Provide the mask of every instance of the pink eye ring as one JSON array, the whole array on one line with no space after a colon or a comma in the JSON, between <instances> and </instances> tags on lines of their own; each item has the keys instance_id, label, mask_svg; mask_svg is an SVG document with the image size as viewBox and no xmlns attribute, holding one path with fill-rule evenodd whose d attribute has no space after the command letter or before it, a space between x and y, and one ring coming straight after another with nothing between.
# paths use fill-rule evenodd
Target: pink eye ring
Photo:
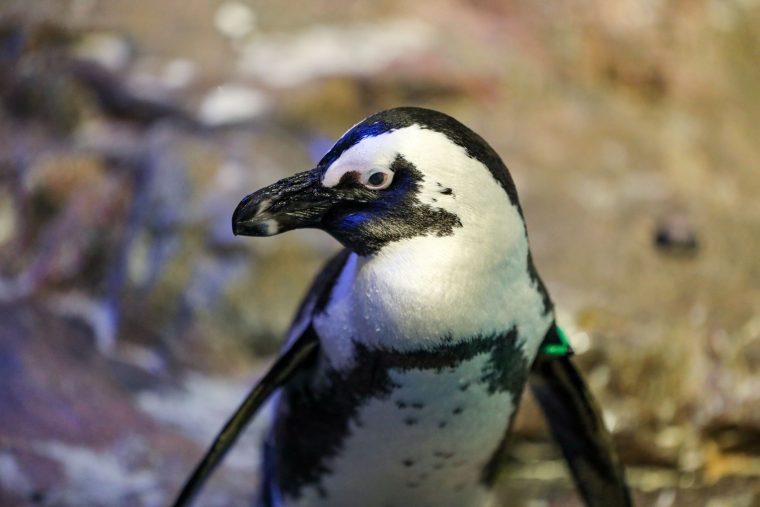
<instances>
[{"instance_id":1,"label":"pink eye ring","mask_svg":"<svg viewBox=\"0 0 760 507\"><path fill-rule=\"evenodd\" d=\"M375 170L368 173L363 182L364 186L373 190L381 190L387 188L391 183L393 176L393 172L382 170Z\"/></svg>"}]
</instances>

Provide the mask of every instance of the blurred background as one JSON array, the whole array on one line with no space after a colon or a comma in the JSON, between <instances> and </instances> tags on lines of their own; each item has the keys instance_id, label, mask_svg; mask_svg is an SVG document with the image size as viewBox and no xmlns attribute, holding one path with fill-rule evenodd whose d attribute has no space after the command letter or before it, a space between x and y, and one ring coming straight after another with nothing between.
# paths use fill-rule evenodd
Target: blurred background
<instances>
[{"instance_id":1,"label":"blurred background","mask_svg":"<svg viewBox=\"0 0 760 507\"><path fill-rule=\"evenodd\" d=\"M601 401L639 506L760 506L760 9L758 0L570 0L562 3L521 0L367 1L187 0L0 0L0 506L162 506L168 503L218 429L270 361L310 278L338 245L323 232L299 231L267 239L235 238L230 233L230 215L242 196L283 176L311 168L337 137L367 114L398 105L424 105L451 114L484 136L504 158L518 185L529 226L534 257L559 309L591 388ZM536 507L581 505L530 395L525 396L502 489L513 505ZM259 419L208 486L199 506L248 506L257 486Z\"/></svg>"}]
</instances>

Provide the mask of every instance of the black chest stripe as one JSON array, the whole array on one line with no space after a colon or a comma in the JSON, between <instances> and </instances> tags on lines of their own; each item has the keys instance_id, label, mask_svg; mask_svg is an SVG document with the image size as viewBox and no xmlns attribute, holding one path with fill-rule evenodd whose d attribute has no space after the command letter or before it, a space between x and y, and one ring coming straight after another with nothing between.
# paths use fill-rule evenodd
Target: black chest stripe
<instances>
[{"instance_id":1,"label":"black chest stripe","mask_svg":"<svg viewBox=\"0 0 760 507\"><path fill-rule=\"evenodd\" d=\"M329 493L321 484L321 478L331 473L329 466L330 458L339 455L344 441L350 434L352 421L358 429L366 422L359 419L360 408L372 398L388 399L397 387L391 379L390 370L429 370L441 372L482 354L488 354L488 359L479 376L472 383L484 384L489 393L509 392L516 405L526 380L528 366L518 342L517 331L513 329L500 336L475 337L463 342L447 344L429 350L409 352L372 348L357 344L355 366L348 371L324 370L324 361L295 379L283 391L273 432L276 454L273 458L276 478L282 492L289 496L298 497L305 486L315 486L320 494L329 498Z\"/></svg>"}]
</instances>

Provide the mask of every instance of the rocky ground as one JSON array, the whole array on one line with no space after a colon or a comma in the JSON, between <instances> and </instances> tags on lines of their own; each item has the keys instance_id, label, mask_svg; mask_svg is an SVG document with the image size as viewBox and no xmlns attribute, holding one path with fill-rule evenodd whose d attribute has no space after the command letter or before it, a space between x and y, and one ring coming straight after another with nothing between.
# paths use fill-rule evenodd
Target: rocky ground
<instances>
[{"instance_id":1,"label":"rocky ground","mask_svg":"<svg viewBox=\"0 0 760 507\"><path fill-rule=\"evenodd\" d=\"M428 2L315 1L297 5L268 0L253 2L184 0L109 2L101 0L0 0L0 506L165 506L206 445L273 355L309 278L338 246L325 235L307 230L263 240L233 238L229 230L230 214L242 195L280 177L309 168L344 130L370 112L405 103L448 111L483 135L503 156L516 179L530 229L534 255L622 455L639 506L760 506L760 128L760 3L754 1L573 0L562 3L484 0ZM518 419L510 468L501 484L510 505L539 506L581 505L529 396ZM202 506L250 505L258 465L257 442L265 420L258 420L203 494Z\"/></svg>"}]
</instances>

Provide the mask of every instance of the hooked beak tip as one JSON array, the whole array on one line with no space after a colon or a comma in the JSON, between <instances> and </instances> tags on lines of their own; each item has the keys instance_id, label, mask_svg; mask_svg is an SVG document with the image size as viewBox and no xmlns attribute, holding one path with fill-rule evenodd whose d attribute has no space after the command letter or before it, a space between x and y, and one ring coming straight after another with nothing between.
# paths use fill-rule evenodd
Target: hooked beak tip
<instances>
[{"instance_id":1,"label":"hooked beak tip","mask_svg":"<svg viewBox=\"0 0 760 507\"><path fill-rule=\"evenodd\" d=\"M266 211L267 206L262 206L262 203L256 203L247 198L242 201L233 214L232 221L232 231L235 236L241 235L250 236L270 236L278 234L281 229L280 224L277 219Z\"/></svg>"},{"instance_id":2,"label":"hooked beak tip","mask_svg":"<svg viewBox=\"0 0 760 507\"><path fill-rule=\"evenodd\" d=\"M233 235L245 235L251 228L259 210L260 206L251 199L251 196L246 196L239 204L233 213L231 222Z\"/></svg>"}]
</instances>

